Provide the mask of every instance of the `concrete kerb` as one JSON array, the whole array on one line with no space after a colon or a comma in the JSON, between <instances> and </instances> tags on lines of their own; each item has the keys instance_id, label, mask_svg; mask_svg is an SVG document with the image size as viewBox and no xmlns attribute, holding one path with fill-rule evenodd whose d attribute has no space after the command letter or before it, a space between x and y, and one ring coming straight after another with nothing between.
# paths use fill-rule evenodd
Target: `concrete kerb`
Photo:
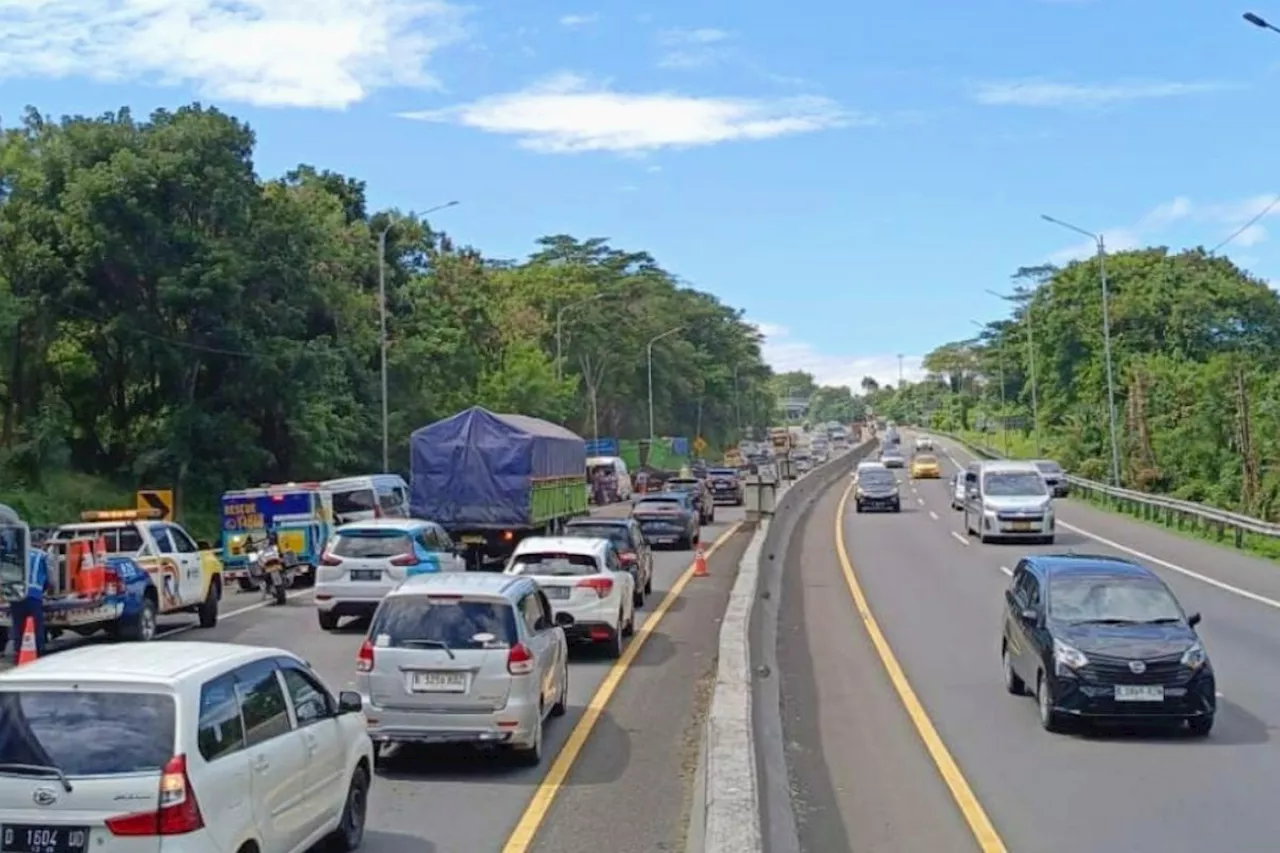
<instances>
[{"instance_id":1,"label":"concrete kerb","mask_svg":"<svg viewBox=\"0 0 1280 853\"><path fill-rule=\"evenodd\" d=\"M754 648L752 625L758 621L769 628L770 639L776 634L780 562L771 558L782 552L795 524L814 499L849 470L873 443L867 443L811 472L780 493L774 517L759 524L742 559L720 630L716 683L704 733L704 753L699 765L687 853L791 853L786 844L773 844L774 829L790 821L790 838L796 837L785 767L776 674L776 642L770 640L761 651ZM770 689L757 712L752 696L757 683ZM775 588L756 598L762 575ZM756 730L764 734L761 755L757 755ZM781 768L782 792L777 792L777 768ZM760 605L768 605L769 614L755 614ZM761 679L753 678L753 662L761 672ZM769 791L761 792L761 780L768 782ZM764 827L771 829L767 846Z\"/></svg>"}]
</instances>

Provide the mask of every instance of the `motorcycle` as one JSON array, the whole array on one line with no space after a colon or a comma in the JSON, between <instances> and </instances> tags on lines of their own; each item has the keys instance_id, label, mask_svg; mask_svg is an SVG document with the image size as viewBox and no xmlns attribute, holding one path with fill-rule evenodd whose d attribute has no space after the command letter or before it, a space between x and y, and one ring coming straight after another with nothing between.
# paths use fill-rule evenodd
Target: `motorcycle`
<instances>
[{"instance_id":1,"label":"motorcycle","mask_svg":"<svg viewBox=\"0 0 1280 853\"><path fill-rule=\"evenodd\" d=\"M273 599L276 606L286 604L288 590L293 584L295 569L291 554L281 552L277 545L270 542L264 543L261 547L249 541L244 548L248 562L248 569L252 583L263 591L263 597Z\"/></svg>"}]
</instances>

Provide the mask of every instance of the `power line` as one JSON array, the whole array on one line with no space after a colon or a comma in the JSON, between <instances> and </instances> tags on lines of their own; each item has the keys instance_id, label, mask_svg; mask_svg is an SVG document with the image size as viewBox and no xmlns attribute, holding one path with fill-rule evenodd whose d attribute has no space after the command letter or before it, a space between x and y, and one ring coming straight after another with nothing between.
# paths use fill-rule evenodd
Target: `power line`
<instances>
[{"instance_id":1,"label":"power line","mask_svg":"<svg viewBox=\"0 0 1280 853\"><path fill-rule=\"evenodd\" d=\"M1217 251L1233 241L1251 227L1273 210L1280 202L1280 195L1277 195L1272 201L1257 214L1216 246L1208 253L1213 256Z\"/></svg>"}]
</instances>

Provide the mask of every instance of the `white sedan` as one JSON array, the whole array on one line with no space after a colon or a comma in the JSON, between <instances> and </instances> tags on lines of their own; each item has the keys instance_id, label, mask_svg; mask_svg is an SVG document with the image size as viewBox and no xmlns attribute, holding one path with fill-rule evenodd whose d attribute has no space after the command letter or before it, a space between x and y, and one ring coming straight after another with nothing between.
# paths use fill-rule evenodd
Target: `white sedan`
<instances>
[{"instance_id":1,"label":"white sedan","mask_svg":"<svg viewBox=\"0 0 1280 853\"><path fill-rule=\"evenodd\" d=\"M556 611L570 614L575 622L564 630L569 641L605 645L610 657L621 657L625 637L633 635L635 627L635 579L622 563L612 543L606 539L555 537L530 537L518 543L506 569L507 574L531 577L536 581Z\"/></svg>"}]
</instances>

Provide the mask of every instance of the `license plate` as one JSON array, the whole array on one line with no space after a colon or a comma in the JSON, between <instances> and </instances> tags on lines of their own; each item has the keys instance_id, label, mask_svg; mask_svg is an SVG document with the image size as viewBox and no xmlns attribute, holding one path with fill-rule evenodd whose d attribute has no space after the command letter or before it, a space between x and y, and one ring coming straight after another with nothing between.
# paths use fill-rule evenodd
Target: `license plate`
<instances>
[{"instance_id":1,"label":"license plate","mask_svg":"<svg viewBox=\"0 0 1280 853\"><path fill-rule=\"evenodd\" d=\"M483 535L465 535L460 537L460 542L471 544L483 544L487 541Z\"/></svg>"},{"instance_id":2,"label":"license plate","mask_svg":"<svg viewBox=\"0 0 1280 853\"><path fill-rule=\"evenodd\" d=\"M1148 702L1164 702L1164 687L1157 685L1115 685L1115 701Z\"/></svg>"},{"instance_id":3,"label":"license plate","mask_svg":"<svg viewBox=\"0 0 1280 853\"><path fill-rule=\"evenodd\" d=\"M444 672L417 672L412 674L411 683L412 692L441 693L465 693L467 688L467 677L466 673Z\"/></svg>"},{"instance_id":4,"label":"license plate","mask_svg":"<svg viewBox=\"0 0 1280 853\"><path fill-rule=\"evenodd\" d=\"M571 590L569 587L561 586L543 586L542 589L548 599L557 600L562 600L570 598Z\"/></svg>"},{"instance_id":5,"label":"license plate","mask_svg":"<svg viewBox=\"0 0 1280 853\"><path fill-rule=\"evenodd\" d=\"M1028 521L1014 521L1011 528L1016 531L1031 531L1033 528L1033 523Z\"/></svg>"},{"instance_id":6,"label":"license plate","mask_svg":"<svg viewBox=\"0 0 1280 853\"><path fill-rule=\"evenodd\" d=\"M0 839L0 850L4 853L82 853L86 850L89 831L88 827L46 827L24 824L5 824Z\"/></svg>"},{"instance_id":7,"label":"license plate","mask_svg":"<svg viewBox=\"0 0 1280 853\"><path fill-rule=\"evenodd\" d=\"M381 570L371 569L358 569L350 571L350 580L355 581L375 582L381 580L382 576Z\"/></svg>"}]
</instances>

